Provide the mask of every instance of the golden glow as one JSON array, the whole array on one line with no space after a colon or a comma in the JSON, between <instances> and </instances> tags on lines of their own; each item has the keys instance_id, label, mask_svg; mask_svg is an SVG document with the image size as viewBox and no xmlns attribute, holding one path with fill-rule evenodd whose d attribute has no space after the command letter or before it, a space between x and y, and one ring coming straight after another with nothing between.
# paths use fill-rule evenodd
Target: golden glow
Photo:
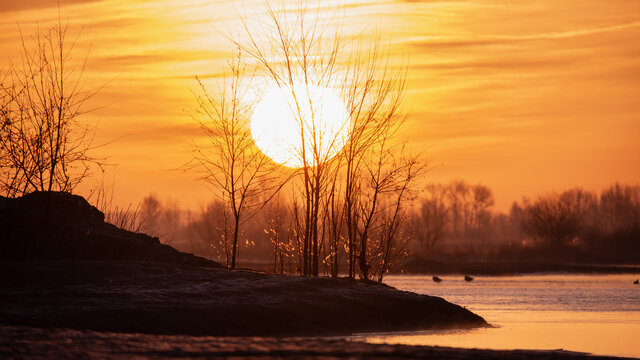
<instances>
[{"instance_id":1,"label":"golden glow","mask_svg":"<svg viewBox=\"0 0 640 360\"><path fill-rule=\"evenodd\" d=\"M536 310L532 311L518 311L475 309L471 309L489 320L496 327L472 330L429 331L400 334L383 334L363 336L362 340L374 343L445 346L469 348L514 349L560 349L610 355L635 357L640 354L640 347L637 340L637 335L640 328L640 313L634 311L624 312L577 312Z\"/></svg>"},{"instance_id":2,"label":"golden glow","mask_svg":"<svg viewBox=\"0 0 640 360\"><path fill-rule=\"evenodd\" d=\"M637 164L640 128L640 40L640 1L616 0L581 0L579 7L573 0L544 0L533 2L508 2L497 0L444 1L344 0L340 11L344 13L343 31L346 38L382 35L382 46L391 45L392 65L407 60L409 119L404 131L409 138L409 146L429 157L436 168L428 174L431 181L444 182L457 178L484 183L494 189L497 209L508 210L512 201L539 193L580 185L595 191L613 182L640 183L640 168ZM96 144L109 144L95 152L96 157L109 156L109 162L117 165L117 200L136 203L148 192L174 195L185 206L197 207L208 189L179 172L171 171L192 158L192 142L206 143L199 128L184 112L193 105L194 75L214 84L223 74L224 65L235 47L220 33L241 34L240 13L251 22L264 22L264 0L223 1L115 0L61 0L63 21L68 18L72 32L84 29L76 45L79 60L90 49L87 67L88 86L107 85L87 108L98 108L84 119L97 125ZM0 5L0 69L10 66L9 59L19 63L20 29L28 37L36 26L45 27L57 21L56 0L1 0Z\"/></svg>"},{"instance_id":3,"label":"golden glow","mask_svg":"<svg viewBox=\"0 0 640 360\"><path fill-rule=\"evenodd\" d=\"M251 133L257 146L269 157L275 162L291 167L301 167L305 164L313 166L334 156L342 149L348 138L349 132L349 118L344 103L334 91L327 88L296 83L292 90L285 87L272 86L267 90L255 109L251 121Z\"/></svg>"}]
</instances>

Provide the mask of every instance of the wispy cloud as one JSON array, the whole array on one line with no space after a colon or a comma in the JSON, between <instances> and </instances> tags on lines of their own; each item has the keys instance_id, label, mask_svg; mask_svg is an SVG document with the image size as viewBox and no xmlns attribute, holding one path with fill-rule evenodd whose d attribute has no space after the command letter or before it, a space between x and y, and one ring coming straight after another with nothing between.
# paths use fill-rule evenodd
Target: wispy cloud
<instances>
[{"instance_id":1,"label":"wispy cloud","mask_svg":"<svg viewBox=\"0 0 640 360\"><path fill-rule=\"evenodd\" d=\"M640 182L640 171L629 154L640 154L640 122L640 16L640 1L554 0L515 2L496 0L437 1L385 0L336 0L346 18L343 26L348 36L382 37L382 46L390 45L393 65L408 57L408 84L413 111L406 132L412 146L436 155L438 162L446 165L432 173L483 179L489 185L510 183L509 190L497 189L498 204L506 205L516 196L541 190L538 183L574 186L587 176L593 184L616 180ZM234 33L233 22L243 10L254 15L261 0L230 1L218 0L62 0L63 14L74 28L85 28L77 46L80 53L91 48L86 78L95 83L110 82L97 99L98 105L112 104L91 116L102 120L99 135L108 140L126 135L112 150L124 170L119 175L173 187L180 180L164 183L157 169L164 169L192 156L189 141L201 137L199 129L189 116L195 75L214 81L224 75L224 64L232 49L218 28ZM33 24L57 18L57 0L0 0L0 66L15 52L18 37L16 22ZM135 194L146 191L135 184L127 184Z\"/></svg>"},{"instance_id":2,"label":"wispy cloud","mask_svg":"<svg viewBox=\"0 0 640 360\"><path fill-rule=\"evenodd\" d=\"M0 2L0 13L4 12L17 11L32 10L45 8L56 7L59 5L64 6L79 3L86 3L99 2L103 0L66 0L62 1L56 0L32 0L20 1L4 0Z\"/></svg>"},{"instance_id":3,"label":"wispy cloud","mask_svg":"<svg viewBox=\"0 0 640 360\"><path fill-rule=\"evenodd\" d=\"M412 46L431 48L468 47L500 45L521 42L544 40L565 39L599 34L638 28L640 28L640 21L603 27L590 28L551 33L544 33L525 35L478 35L472 34L461 36L421 36L402 39Z\"/></svg>"}]
</instances>

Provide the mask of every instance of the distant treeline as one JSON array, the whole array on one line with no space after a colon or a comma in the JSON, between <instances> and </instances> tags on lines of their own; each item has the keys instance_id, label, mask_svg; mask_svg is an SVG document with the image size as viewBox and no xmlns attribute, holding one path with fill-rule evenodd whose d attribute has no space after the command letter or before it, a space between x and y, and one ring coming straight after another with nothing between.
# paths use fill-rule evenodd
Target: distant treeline
<instances>
[{"instance_id":1,"label":"distant treeline","mask_svg":"<svg viewBox=\"0 0 640 360\"><path fill-rule=\"evenodd\" d=\"M375 268L374 274L400 268L403 262L414 259L427 259L437 261L542 261L600 263L640 263L640 186L614 184L598 193L575 188L558 193L551 193L514 202L508 214L494 210L493 190L482 184L471 185L459 179L445 184L429 184L410 210L405 213L406 219L389 244L381 233L385 228L384 223L376 224L370 238L372 243L371 262ZM227 263L230 258L231 218L220 201L213 201L198 211L182 211L176 202L161 202L156 195L149 195L141 203L130 227L160 238L164 242L180 249ZM281 198L271 202L243 226L240 251L241 266L259 266L263 269L279 273L300 273L301 260L301 239L296 219L296 205ZM322 257L321 272L330 276L338 265L338 272L345 272L347 251L344 237L325 236L320 243ZM338 245L329 243L330 238L343 239Z\"/></svg>"},{"instance_id":2,"label":"distant treeline","mask_svg":"<svg viewBox=\"0 0 640 360\"><path fill-rule=\"evenodd\" d=\"M597 193L575 188L558 193L551 193L532 198L525 198L513 203L508 214L492 210L494 202L491 190L484 185L470 185L462 181L454 181L447 184L432 184L427 187L424 198L409 222L415 240L410 248L414 255L432 260L515 261L597 262L604 263L640 263L640 186L614 184Z\"/></svg>"}]
</instances>

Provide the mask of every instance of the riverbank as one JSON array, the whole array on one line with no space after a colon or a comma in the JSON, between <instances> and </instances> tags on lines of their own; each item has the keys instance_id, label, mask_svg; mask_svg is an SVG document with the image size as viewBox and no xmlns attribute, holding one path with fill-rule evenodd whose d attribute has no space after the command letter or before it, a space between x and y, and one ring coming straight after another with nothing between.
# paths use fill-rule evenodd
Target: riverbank
<instances>
[{"instance_id":1,"label":"riverbank","mask_svg":"<svg viewBox=\"0 0 640 360\"><path fill-rule=\"evenodd\" d=\"M434 275L447 274L501 275L544 273L600 274L640 274L640 265L567 263L546 261L481 261L472 262L454 261L444 262L420 259L415 259L404 264L393 272L396 274L430 274Z\"/></svg>"},{"instance_id":2,"label":"riverbank","mask_svg":"<svg viewBox=\"0 0 640 360\"><path fill-rule=\"evenodd\" d=\"M565 360L591 360L622 359L613 357L591 356L587 354L556 350L552 351L465 349L445 347L374 344L338 339L316 338L215 337L198 337L177 335L120 334L116 333L59 329L46 330L26 327L2 326L0 330L0 357L28 359L81 358L119 359L123 358L160 359L212 358L221 359L372 359L407 359L478 360L493 359L516 360L523 359L540 360L544 359Z\"/></svg>"}]
</instances>

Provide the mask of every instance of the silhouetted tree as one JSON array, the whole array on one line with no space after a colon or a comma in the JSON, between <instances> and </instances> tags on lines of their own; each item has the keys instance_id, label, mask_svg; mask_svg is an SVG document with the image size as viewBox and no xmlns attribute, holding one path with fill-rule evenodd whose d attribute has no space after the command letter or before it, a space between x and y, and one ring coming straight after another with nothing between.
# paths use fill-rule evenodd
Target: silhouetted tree
<instances>
[{"instance_id":1,"label":"silhouetted tree","mask_svg":"<svg viewBox=\"0 0 640 360\"><path fill-rule=\"evenodd\" d=\"M145 223L144 230L147 234L152 236L159 237L162 235L161 231L159 228L159 224L161 220L162 206L158 198L155 194L148 194L142 201L139 208L140 210L140 218L144 220Z\"/></svg>"},{"instance_id":2,"label":"silhouetted tree","mask_svg":"<svg viewBox=\"0 0 640 360\"><path fill-rule=\"evenodd\" d=\"M483 228L489 226L489 222L491 217L490 209L494 204L493 194L490 188L482 184L478 184L471 187L471 190L473 197L471 208L472 208L471 217L471 227L472 231L477 232Z\"/></svg>"},{"instance_id":3,"label":"silhouetted tree","mask_svg":"<svg viewBox=\"0 0 640 360\"><path fill-rule=\"evenodd\" d=\"M444 236L449 222L449 211L444 198L446 189L441 185L437 184L431 184L427 186L427 197L421 202L421 206L418 212L413 214L409 223L410 228L416 239L421 244L423 253L431 251Z\"/></svg>"},{"instance_id":4,"label":"silhouetted tree","mask_svg":"<svg viewBox=\"0 0 640 360\"><path fill-rule=\"evenodd\" d=\"M55 26L45 30L38 29L31 38L25 38L21 33L21 61L12 65L0 74L0 189L6 196L17 196L34 191L72 191L89 174L90 166L96 164L100 165L100 160L90 156L89 152L92 148L92 131L78 120L86 111L84 104L99 91L83 89L85 81L84 74L87 56L76 62L73 58L77 38L68 39L68 27L59 20Z\"/></svg>"},{"instance_id":5,"label":"silhouetted tree","mask_svg":"<svg viewBox=\"0 0 640 360\"><path fill-rule=\"evenodd\" d=\"M419 179L423 177L426 169L426 164L421 161L419 157L400 158L399 162L392 166L396 175L394 190L390 195L391 204L384 209L379 220L381 224L379 232L380 236L379 249L378 281L382 282L384 276L387 272L391 264L400 253L404 252L407 244L412 237L412 234L408 233L401 237L402 226L407 216L407 211L404 205L415 190L414 186L418 183Z\"/></svg>"},{"instance_id":6,"label":"silhouetted tree","mask_svg":"<svg viewBox=\"0 0 640 360\"><path fill-rule=\"evenodd\" d=\"M347 232L349 277L354 277L357 260L361 276L368 279L368 271L371 266L367 261L367 257L369 230L380 210L379 204L391 190L397 190L397 183L403 167L419 159L406 157L407 162L396 161L404 156L405 149L401 141L396 138L398 130L403 126L405 118L400 112L404 91L404 72L393 73L388 67L387 60L374 44L368 52L357 54L353 59L353 76L345 85L345 92L351 121L350 126L349 139L344 148L344 215Z\"/></svg>"},{"instance_id":7,"label":"silhouetted tree","mask_svg":"<svg viewBox=\"0 0 640 360\"><path fill-rule=\"evenodd\" d=\"M245 20L243 35L233 42L257 65L258 73L264 76L292 98L291 114L299 125L300 145L292 155L300 164L302 202L300 209L302 252L302 274L318 276L319 272L321 243L325 235L324 230L335 231L337 227L327 227L323 219L339 226L333 206L331 216L327 215L329 200L338 189L344 191L345 218L347 227L349 276L353 277L357 258L362 260L361 269L366 269L368 229L359 207L366 201L361 192L361 182L371 180L367 167L375 167L375 147L386 140L384 152L391 150L390 139L404 118L398 114L404 88L404 71L392 72L388 64L388 55L380 51L375 43L368 48L343 37L335 16L322 7L312 9L301 0L295 9L276 9L267 4L267 21L261 23L262 27L252 26ZM341 128L348 128L348 138L344 139L342 130L333 135L320 126L313 91L318 88L335 89L345 101L348 116ZM367 194L369 198L388 183L379 179L381 183L372 186ZM335 179L344 179L344 186L335 186ZM334 156L342 144L346 144L340 156ZM334 250L328 253L335 253L337 234L332 237ZM377 203L367 213L377 213ZM389 163L380 166L387 172ZM334 206L339 199L330 200Z\"/></svg>"},{"instance_id":8,"label":"silhouetted tree","mask_svg":"<svg viewBox=\"0 0 640 360\"><path fill-rule=\"evenodd\" d=\"M200 91L196 97L198 104L193 115L210 141L208 146L197 146L194 161L187 165L187 169L195 169L203 172L201 179L213 185L231 214L231 268L236 269L239 236L241 223L252 216L251 210L259 207L266 202L264 194L274 178L275 165L258 149L251 137L249 125L252 103L246 95L247 88L241 84L247 74L239 50L234 59L229 62L229 83L222 86L216 95L210 95L204 84L198 79Z\"/></svg>"},{"instance_id":9,"label":"silhouetted tree","mask_svg":"<svg viewBox=\"0 0 640 360\"><path fill-rule=\"evenodd\" d=\"M449 205L452 224L452 232L454 236L458 236L466 226L467 201L467 197L469 193L469 189L465 182L461 180L455 180L448 184L448 188L447 195L449 199Z\"/></svg>"},{"instance_id":10,"label":"silhouetted tree","mask_svg":"<svg viewBox=\"0 0 640 360\"><path fill-rule=\"evenodd\" d=\"M226 266L230 268L231 262L231 239L229 222L230 222L226 205L220 201L215 201L209 202L200 212L187 226L189 227L188 236L198 239L207 251L203 253L208 256L212 251L218 259L225 262Z\"/></svg>"},{"instance_id":11,"label":"silhouetted tree","mask_svg":"<svg viewBox=\"0 0 640 360\"><path fill-rule=\"evenodd\" d=\"M287 235L285 231L284 216L286 216L283 209L279 203L272 203L265 209L268 213L268 220L267 227L264 231L268 236L273 248L273 272L278 273L278 265L280 265L280 273L284 273L284 264L286 255L287 240L286 242Z\"/></svg>"},{"instance_id":12,"label":"silhouetted tree","mask_svg":"<svg viewBox=\"0 0 640 360\"><path fill-rule=\"evenodd\" d=\"M531 202L527 200L523 201L523 228L532 236L550 245L560 246L575 245L579 242L581 233L584 228L583 223L587 213L593 208L595 200L595 196L580 189L572 189L564 192L558 195L554 194L538 197L535 201Z\"/></svg>"},{"instance_id":13,"label":"silhouetted tree","mask_svg":"<svg viewBox=\"0 0 640 360\"><path fill-rule=\"evenodd\" d=\"M603 191L600 196L600 203L599 205L603 230L610 232L617 230L634 228L640 225L640 186L635 186L623 185L616 183Z\"/></svg>"}]
</instances>

